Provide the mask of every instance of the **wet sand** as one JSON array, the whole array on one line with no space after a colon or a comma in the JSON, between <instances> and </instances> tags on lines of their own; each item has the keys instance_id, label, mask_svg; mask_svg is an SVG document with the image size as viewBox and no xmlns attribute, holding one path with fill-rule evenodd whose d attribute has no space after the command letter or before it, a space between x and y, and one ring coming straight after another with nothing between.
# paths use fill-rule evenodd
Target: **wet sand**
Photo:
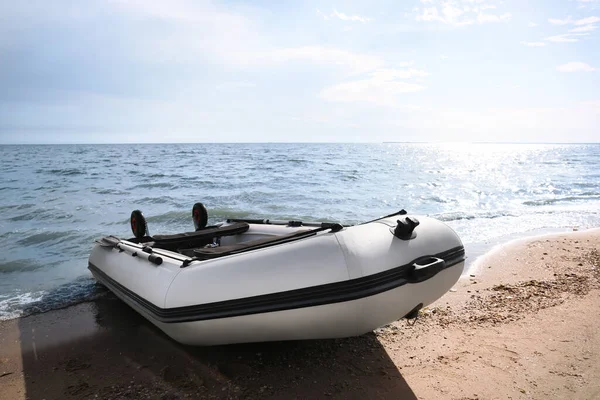
<instances>
[{"instance_id":1,"label":"wet sand","mask_svg":"<svg viewBox=\"0 0 600 400\"><path fill-rule=\"evenodd\" d=\"M190 398L228 399L233 398L307 399L322 398L359 399L542 399L553 398L600 399L600 230L595 230L537 237L502 245L475 262L471 272L441 299L422 312L415 324L399 321L364 336L349 339L252 344L199 348L178 345L118 300L111 296L89 303L0 323L0 399L167 399Z\"/></svg>"}]
</instances>

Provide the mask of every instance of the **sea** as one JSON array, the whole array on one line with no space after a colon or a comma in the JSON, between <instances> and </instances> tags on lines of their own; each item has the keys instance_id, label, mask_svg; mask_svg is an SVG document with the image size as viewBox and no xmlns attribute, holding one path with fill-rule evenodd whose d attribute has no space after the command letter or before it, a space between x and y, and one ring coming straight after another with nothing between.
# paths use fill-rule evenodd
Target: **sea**
<instances>
[{"instance_id":1,"label":"sea","mask_svg":"<svg viewBox=\"0 0 600 400\"><path fill-rule=\"evenodd\" d=\"M511 238L547 232L600 227L600 144L489 144L465 143L279 144L263 144L202 144L12 145L0 146L0 320L61 308L106 295L106 291L94 282L87 268L87 259L95 240L105 235L131 237L129 217L132 210L140 208L146 216L151 234L193 231L191 211L194 202L203 202L208 210L211 223L231 217L331 221L354 224L405 209L412 214L428 215L444 221L458 233L464 243L469 260L473 260L491 246Z\"/></svg>"}]
</instances>

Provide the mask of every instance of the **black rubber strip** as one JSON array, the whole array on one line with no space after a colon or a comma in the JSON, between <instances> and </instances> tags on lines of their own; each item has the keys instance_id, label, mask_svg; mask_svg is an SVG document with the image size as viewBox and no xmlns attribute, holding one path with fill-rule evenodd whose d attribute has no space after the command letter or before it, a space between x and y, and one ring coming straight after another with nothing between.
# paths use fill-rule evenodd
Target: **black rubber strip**
<instances>
[{"instance_id":1,"label":"black rubber strip","mask_svg":"<svg viewBox=\"0 0 600 400\"><path fill-rule=\"evenodd\" d=\"M141 297L117 282L90 262L88 267L98 279L112 290L119 293L133 301L146 311L155 319L164 323L176 323L208 320L295 309L351 301L375 295L409 283L409 274L412 269L413 262L382 272L359 278L310 287L269 294L203 304L172 308L161 308ZM465 260L464 248L460 246L432 256L445 259L445 268L451 267Z\"/></svg>"}]
</instances>

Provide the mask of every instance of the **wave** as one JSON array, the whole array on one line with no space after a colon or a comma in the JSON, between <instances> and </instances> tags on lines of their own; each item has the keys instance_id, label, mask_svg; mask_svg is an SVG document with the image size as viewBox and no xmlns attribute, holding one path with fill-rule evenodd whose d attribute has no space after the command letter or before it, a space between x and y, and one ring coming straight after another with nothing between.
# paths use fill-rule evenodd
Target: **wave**
<instances>
[{"instance_id":1,"label":"wave","mask_svg":"<svg viewBox=\"0 0 600 400\"><path fill-rule=\"evenodd\" d=\"M600 199L600 194L595 194L591 195L569 196L565 197L548 199L526 201L521 204L529 206L539 206L550 205L563 202L573 202L585 200L596 200Z\"/></svg>"},{"instance_id":2,"label":"wave","mask_svg":"<svg viewBox=\"0 0 600 400\"><path fill-rule=\"evenodd\" d=\"M145 197L137 201L137 203L144 204L170 204L179 205L172 197L168 196L160 196L158 197Z\"/></svg>"},{"instance_id":3,"label":"wave","mask_svg":"<svg viewBox=\"0 0 600 400\"><path fill-rule=\"evenodd\" d=\"M58 243L64 242L68 238L72 237L75 232L71 231L51 231L47 232L37 233L26 237L16 242L22 245L36 245L51 241L58 241Z\"/></svg>"},{"instance_id":4,"label":"wave","mask_svg":"<svg viewBox=\"0 0 600 400\"><path fill-rule=\"evenodd\" d=\"M78 149L75 149L72 153L72 154L77 155L81 155L86 154L90 152L90 149L88 148L82 148Z\"/></svg>"},{"instance_id":5,"label":"wave","mask_svg":"<svg viewBox=\"0 0 600 400\"><path fill-rule=\"evenodd\" d=\"M75 168L66 168L64 169L38 169L37 168L36 173L45 173L55 175L68 176L81 175L85 174L85 172Z\"/></svg>"},{"instance_id":6,"label":"wave","mask_svg":"<svg viewBox=\"0 0 600 400\"><path fill-rule=\"evenodd\" d=\"M92 188L91 190L96 193L98 194L105 195L124 195L128 194L128 192L116 189L102 189Z\"/></svg>"},{"instance_id":7,"label":"wave","mask_svg":"<svg viewBox=\"0 0 600 400\"><path fill-rule=\"evenodd\" d=\"M597 174L582 174L581 178L583 181L569 183L570 186L584 188L599 188L600 186L600 181L599 183L597 179L584 179L587 178L592 177L592 176L597 178Z\"/></svg>"},{"instance_id":8,"label":"wave","mask_svg":"<svg viewBox=\"0 0 600 400\"><path fill-rule=\"evenodd\" d=\"M157 182L155 183L145 183L134 186L132 189L154 188L167 188L172 189L176 187L171 183L167 182Z\"/></svg>"},{"instance_id":9,"label":"wave","mask_svg":"<svg viewBox=\"0 0 600 400\"><path fill-rule=\"evenodd\" d=\"M486 219L491 219L505 217L517 217L517 214L506 211L498 211L496 212L485 212L477 213L457 212L453 212L438 214L434 214L430 216L437 219L446 222L461 220Z\"/></svg>"},{"instance_id":10,"label":"wave","mask_svg":"<svg viewBox=\"0 0 600 400\"><path fill-rule=\"evenodd\" d=\"M191 207L189 211L171 211L161 214L153 216L145 216L147 223L165 223L177 221L181 221L191 219ZM127 224L130 222L127 220Z\"/></svg>"},{"instance_id":11,"label":"wave","mask_svg":"<svg viewBox=\"0 0 600 400\"><path fill-rule=\"evenodd\" d=\"M41 264L32 259L17 259L19 260L4 261L0 263L0 273L26 272L38 270L44 268L49 264Z\"/></svg>"},{"instance_id":12,"label":"wave","mask_svg":"<svg viewBox=\"0 0 600 400\"><path fill-rule=\"evenodd\" d=\"M69 219L74 216L71 214L67 214L54 210L40 209L36 209L36 210L23 214L15 216L7 219L9 221L16 222L21 221L44 220L57 220Z\"/></svg>"},{"instance_id":13,"label":"wave","mask_svg":"<svg viewBox=\"0 0 600 400\"><path fill-rule=\"evenodd\" d=\"M23 203L25 204L12 205L8 205L0 206L0 211L11 210L18 210L27 209L35 206L35 204L31 203Z\"/></svg>"},{"instance_id":14,"label":"wave","mask_svg":"<svg viewBox=\"0 0 600 400\"><path fill-rule=\"evenodd\" d=\"M151 174L149 174L141 175L145 178L153 179L162 178L168 178L175 179L184 177L182 175L174 174L173 174L153 173Z\"/></svg>"},{"instance_id":15,"label":"wave","mask_svg":"<svg viewBox=\"0 0 600 400\"><path fill-rule=\"evenodd\" d=\"M419 198L424 202L429 202L442 203L449 203L453 201L454 200L447 200L442 198L438 196L434 196L424 197L423 196Z\"/></svg>"},{"instance_id":16,"label":"wave","mask_svg":"<svg viewBox=\"0 0 600 400\"><path fill-rule=\"evenodd\" d=\"M344 174L346 175L342 175L341 178L342 181L355 181L359 179L360 179L360 177L353 174Z\"/></svg>"},{"instance_id":17,"label":"wave","mask_svg":"<svg viewBox=\"0 0 600 400\"><path fill-rule=\"evenodd\" d=\"M17 293L0 298L0 320L5 320L37 314L68 307L81 303L98 299L105 296L109 293L108 290L96 282L92 277L86 276L82 276L70 282L59 286L49 291L42 291L22 293Z\"/></svg>"},{"instance_id":18,"label":"wave","mask_svg":"<svg viewBox=\"0 0 600 400\"><path fill-rule=\"evenodd\" d=\"M8 320L16 318L23 316L23 310L28 304L40 301L43 295L43 292L38 292L36 293L30 293L18 294L4 299L0 299L0 321L4 320Z\"/></svg>"},{"instance_id":19,"label":"wave","mask_svg":"<svg viewBox=\"0 0 600 400\"><path fill-rule=\"evenodd\" d=\"M52 192L56 191L56 189L60 187L58 184L55 186L39 186L32 190L37 191L45 191Z\"/></svg>"}]
</instances>

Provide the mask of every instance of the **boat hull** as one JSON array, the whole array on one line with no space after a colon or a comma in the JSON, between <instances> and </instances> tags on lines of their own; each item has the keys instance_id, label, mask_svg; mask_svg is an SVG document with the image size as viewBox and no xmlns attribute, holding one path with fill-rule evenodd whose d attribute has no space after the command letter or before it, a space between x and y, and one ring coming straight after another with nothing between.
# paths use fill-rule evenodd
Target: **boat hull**
<instances>
[{"instance_id":1,"label":"boat hull","mask_svg":"<svg viewBox=\"0 0 600 400\"><path fill-rule=\"evenodd\" d=\"M149 262L142 246L124 240L120 249L97 245L90 255L89 268L96 279L129 305L175 340L188 345L215 345L236 343L349 337L363 334L402 317L437 300L457 282L464 268L464 249L458 236L442 222L426 217L418 217L422 221L411 238L403 240L393 235L397 218L390 218L333 232L323 233L289 243L204 261L186 261L186 256L158 249L152 254L163 258L160 264ZM248 235L282 234L287 228L251 226Z\"/></svg>"},{"instance_id":2,"label":"boat hull","mask_svg":"<svg viewBox=\"0 0 600 400\"><path fill-rule=\"evenodd\" d=\"M330 304L226 318L197 321L172 323L161 322L145 308L99 276L95 276L97 280L106 286L122 300L172 338L182 344L204 346L256 342L340 338L361 335L405 316L420 305L425 306L435 301L450 289L459 278L463 270L464 262L460 262L424 282L405 285L371 296L354 300Z\"/></svg>"}]
</instances>

